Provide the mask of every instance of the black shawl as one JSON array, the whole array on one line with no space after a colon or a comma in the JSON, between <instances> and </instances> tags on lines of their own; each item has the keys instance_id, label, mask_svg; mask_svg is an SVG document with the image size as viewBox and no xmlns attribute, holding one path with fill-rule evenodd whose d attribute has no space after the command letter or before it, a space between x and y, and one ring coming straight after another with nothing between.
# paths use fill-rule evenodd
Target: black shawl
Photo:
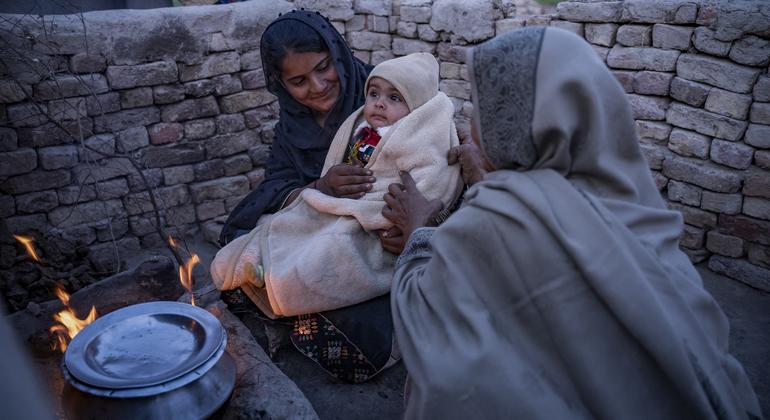
<instances>
[{"instance_id":1,"label":"black shawl","mask_svg":"<svg viewBox=\"0 0 770 420\"><path fill-rule=\"evenodd\" d=\"M300 104L284 89L277 76L271 73L263 58L263 67L268 90L278 97L280 108L279 121L275 128L275 139L272 145L272 151L266 165L265 180L239 203L229 216L220 235L220 243L224 244L255 227L258 220L263 214L277 211L291 190L305 186L319 177L330 144L338 128L351 113L363 104L365 81L372 68L354 57L345 41L328 20L316 12L293 11L276 19L272 24L285 20L293 20L298 25L305 25L318 32L328 47L340 79L340 96L327 117L323 128L316 122L311 109Z\"/></svg>"}]
</instances>

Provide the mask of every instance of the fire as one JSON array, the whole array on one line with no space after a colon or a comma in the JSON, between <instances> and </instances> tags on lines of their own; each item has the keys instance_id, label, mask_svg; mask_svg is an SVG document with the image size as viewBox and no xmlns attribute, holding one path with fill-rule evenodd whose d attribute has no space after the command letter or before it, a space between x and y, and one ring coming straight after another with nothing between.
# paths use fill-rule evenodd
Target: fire
<instances>
[{"instance_id":1,"label":"fire","mask_svg":"<svg viewBox=\"0 0 770 420\"><path fill-rule=\"evenodd\" d=\"M200 261L198 255L193 253L184 266L179 266L179 272L180 280L184 287L190 292L191 296L191 304L195 307L195 298L192 289L193 284L192 273L193 267Z\"/></svg>"},{"instance_id":2,"label":"fire","mask_svg":"<svg viewBox=\"0 0 770 420\"><path fill-rule=\"evenodd\" d=\"M40 259L33 245L34 238L27 236L13 235L15 239L22 243L25 248L27 252L34 261L40 262Z\"/></svg>"},{"instance_id":3,"label":"fire","mask_svg":"<svg viewBox=\"0 0 770 420\"><path fill-rule=\"evenodd\" d=\"M55 293L65 306L65 309L57 313L54 318L59 324L53 326L48 330L56 336L57 340L53 347L54 350L58 349L63 353L66 349L68 344L81 330L94 321L97 317L97 313L94 305L85 319L78 318L76 313L69 305L70 295L61 287L57 286Z\"/></svg>"},{"instance_id":4,"label":"fire","mask_svg":"<svg viewBox=\"0 0 770 420\"><path fill-rule=\"evenodd\" d=\"M65 306L69 306L69 302L70 296L62 287L57 285L55 292L56 295Z\"/></svg>"},{"instance_id":5,"label":"fire","mask_svg":"<svg viewBox=\"0 0 770 420\"><path fill-rule=\"evenodd\" d=\"M53 350L59 349L63 353L66 349L68 344L81 330L94 321L98 316L94 305L85 319L78 318L74 310L69 306L70 296L61 286L57 285L55 292L57 296L65 306L65 309L54 315L54 321L59 322L48 330L56 336L57 341L53 346ZM34 261L41 262L41 261L33 245L34 239L28 236L14 235L14 238L23 244L27 252Z\"/></svg>"},{"instance_id":6,"label":"fire","mask_svg":"<svg viewBox=\"0 0 770 420\"><path fill-rule=\"evenodd\" d=\"M192 278L193 267L200 262L200 260L197 254L192 253L184 266L180 265L179 270L179 279L182 284L189 292L191 296L191 305L195 306L195 298L192 287L193 287L193 276ZM168 241L171 246L175 248L179 248L177 241L169 234Z\"/></svg>"}]
</instances>

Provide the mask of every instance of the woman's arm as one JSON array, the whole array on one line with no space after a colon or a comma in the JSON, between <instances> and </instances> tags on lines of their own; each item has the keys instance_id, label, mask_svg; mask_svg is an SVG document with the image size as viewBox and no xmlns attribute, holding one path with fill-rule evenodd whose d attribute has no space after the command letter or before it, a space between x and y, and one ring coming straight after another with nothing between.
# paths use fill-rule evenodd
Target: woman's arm
<instances>
[{"instance_id":1,"label":"woman's arm","mask_svg":"<svg viewBox=\"0 0 770 420\"><path fill-rule=\"evenodd\" d=\"M267 210L269 212L276 212L290 203L306 185L306 181L297 168L291 154L281 142L277 141L273 143L271 156L266 164L265 179L260 187L263 185L277 191L278 193L271 203Z\"/></svg>"},{"instance_id":2,"label":"woman's arm","mask_svg":"<svg viewBox=\"0 0 770 420\"><path fill-rule=\"evenodd\" d=\"M239 236L253 229L262 215L268 213L273 213L279 210L292 190L303 186L306 181L295 166L295 162L291 157L291 153L283 147L280 136L273 143L271 153L265 165L265 178L260 184L238 203L228 216L220 234L220 244L224 245Z\"/></svg>"},{"instance_id":3,"label":"woman's arm","mask_svg":"<svg viewBox=\"0 0 770 420\"><path fill-rule=\"evenodd\" d=\"M427 200L416 187L415 183L410 174L406 172L401 174L403 184L392 184L388 187L388 191L383 198L386 203L382 210L383 216L395 224L390 229L378 231L379 239L384 250L395 254L401 254L411 233L421 227L434 227L440 225L449 216L452 206L445 208L439 199Z\"/></svg>"},{"instance_id":4,"label":"woman's arm","mask_svg":"<svg viewBox=\"0 0 770 420\"><path fill-rule=\"evenodd\" d=\"M494 169L484 154L471 138L469 131L457 130L461 141L461 145L451 148L447 156L449 164L459 164L461 168L461 174L464 184L468 187L484 179L487 173ZM400 192L404 186L400 184L392 184L386 197L386 205L383 209L383 216L397 224L393 228L377 232L383 249L396 254L400 254L409 238L409 233L403 233L399 224L409 224L403 210L399 208L396 212L391 202L387 204L387 200L395 200L394 192ZM421 214L422 221L417 221L417 227L426 226L437 226L447 219L456 206L440 207L437 212L434 208L430 208L430 218L425 220L427 201L420 195L421 200L417 200L422 208L417 210Z\"/></svg>"}]
</instances>

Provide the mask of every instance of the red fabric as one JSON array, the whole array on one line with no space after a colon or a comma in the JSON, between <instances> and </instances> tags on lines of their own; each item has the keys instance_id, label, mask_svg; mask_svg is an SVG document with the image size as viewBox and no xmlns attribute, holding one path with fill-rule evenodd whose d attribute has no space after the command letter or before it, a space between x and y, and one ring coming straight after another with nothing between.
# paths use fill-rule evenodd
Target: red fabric
<instances>
[{"instance_id":1,"label":"red fabric","mask_svg":"<svg viewBox=\"0 0 770 420\"><path fill-rule=\"evenodd\" d=\"M358 145L363 144L370 144L368 145L376 146L381 139L381 137L374 128L369 127L365 127L362 129L362 133L363 133L357 143Z\"/></svg>"}]
</instances>

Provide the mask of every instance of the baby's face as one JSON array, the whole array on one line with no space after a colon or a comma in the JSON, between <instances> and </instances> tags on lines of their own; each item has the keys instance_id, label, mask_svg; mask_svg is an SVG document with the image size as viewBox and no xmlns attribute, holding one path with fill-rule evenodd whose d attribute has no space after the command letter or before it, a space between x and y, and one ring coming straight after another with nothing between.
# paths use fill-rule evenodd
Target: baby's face
<instances>
[{"instance_id":1,"label":"baby's face","mask_svg":"<svg viewBox=\"0 0 770 420\"><path fill-rule=\"evenodd\" d=\"M380 77L375 77L370 80L366 95L366 99L363 113L366 120L372 128L378 128L391 125L409 113L409 109L400 92L390 83Z\"/></svg>"}]
</instances>

